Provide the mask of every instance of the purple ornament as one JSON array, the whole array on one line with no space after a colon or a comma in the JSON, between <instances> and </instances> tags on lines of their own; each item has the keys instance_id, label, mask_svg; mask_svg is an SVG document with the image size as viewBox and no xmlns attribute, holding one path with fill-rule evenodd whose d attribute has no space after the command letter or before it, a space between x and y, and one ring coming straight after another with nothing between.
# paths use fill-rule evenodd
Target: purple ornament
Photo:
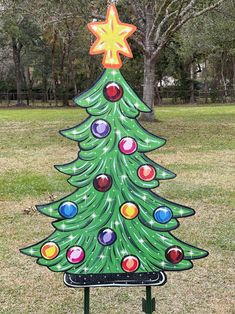
<instances>
[{"instance_id":1,"label":"purple ornament","mask_svg":"<svg viewBox=\"0 0 235 314\"><path fill-rule=\"evenodd\" d=\"M105 228L101 230L100 231L98 235L98 239L99 243L105 246L107 246L113 244L116 240L117 237L115 232L111 229L109 228Z\"/></svg>"},{"instance_id":2,"label":"purple ornament","mask_svg":"<svg viewBox=\"0 0 235 314\"><path fill-rule=\"evenodd\" d=\"M110 132L111 129L109 123L107 121L103 120L97 120L92 123L91 130L94 136L98 138L103 138L107 136Z\"/></svg>"}]
</instances>

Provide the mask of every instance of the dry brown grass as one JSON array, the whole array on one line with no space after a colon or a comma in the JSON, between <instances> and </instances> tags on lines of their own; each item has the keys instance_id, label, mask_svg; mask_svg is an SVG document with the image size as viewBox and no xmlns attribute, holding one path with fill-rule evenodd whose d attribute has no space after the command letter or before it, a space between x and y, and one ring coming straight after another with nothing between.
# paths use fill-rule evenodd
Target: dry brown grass
<instances>
[{"instance_id":1,"label":"dry brown grass","mask_svg":"<svg viewBox=\"0 0 235 314\"><path fill-rule=\"evenodd\" d=\"M214 118L209 115L207 122L208 128L201 130L206 124L205 118L201 121L202 110L199 117L190 117L189 109L160 109L159 114L164 123L145 126L153 132L169 139L168 145L149 156L179 175L175 180L163 182L156 192L167 198L195 208L197 212L196 216L181 220L181 226L174 232L179 238L210 251L209 257L195 262L195 267L189 271L176 273L168 272L168 283L162 287L153 287L153 294L157 302L157 313L192 314L235 314L234 289L234 249L233 245L234 229L233 195L234 187L233 171L234 161L230 138L225 141L226 136L232 133L231 107L218 109ZM71 126L75 124L74 114L75 110L69 111L54 110L54 116L50 112L42 117L44 111L29 113L31 121L19 114L10 116L1 123L0 135L5 136L2 147L0 172L1 176L0 208L1 218L0 241L1 254L0 265L1 272L0 276L1 286L0 294L1 304L0 313L8 314L33 313L42 314L83 313L83 289L70 289L64 286L62 274L57 274L37 265L33 259L19 253L19 248L27 244L39 241L53 231L49 218L31 210L27 215L24 210L34 205L47 202L52 190L59 197L67 194L69 188L63 175L57 175L52 165L71 161L76 157L77 148L75 143L61 139L57 134L57 130L63 128L63 117L67 115L66 125ZM91 314L107 314L111 312L117 314L141 314L141 300L145 295L145 288L91 288ZM187 137L183 145L178 139L183 135ZM44 182L49 176L51 179L44 189ZM6 190L6 180L10 181L10 188ZM194 128L190 129L189 124L193 121ZM220 126L221 133L214 136ZM194 139L191 146L189 136ZM33 184L35 189L28 193ZM39 177L31 177L35 172ZM212 135L204 138L210 131ZM6 111L2 111L6 119ZM28 111L21 111L26 115ZM13 136L20 133L19 137Z\"/></svg>"}]
</instances>

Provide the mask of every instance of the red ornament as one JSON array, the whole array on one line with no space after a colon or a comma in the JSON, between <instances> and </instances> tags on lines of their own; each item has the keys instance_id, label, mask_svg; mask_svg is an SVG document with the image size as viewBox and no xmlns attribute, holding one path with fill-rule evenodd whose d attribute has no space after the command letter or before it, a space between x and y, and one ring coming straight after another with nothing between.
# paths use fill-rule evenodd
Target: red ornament
<instances>
[{"instance_id":1,"label":"red ornament","mask_svg":"<svg viewBox=\"0 0 235 314\"><path fill-rule=\"evenodd\" d=\"M139 167L138 171L138 175L141 180L146 181L150 181L154 179L156 174L155 168L153 166L149 165L143 165Z\"/></svg>"},{"instance_id":2,"label":"red ornament","mask_svg":"<svg viewBox=\"0 0 235 314\"><path fill-rule=\"evenodd\" d=\"M107 100L113 102L115 102L121 99L123 95L123 91L122 87L118 84L114 82L109 82L104 88L104 95Z\"/></svg>"},{"instance_id":3,"label":"red ornament","mask_svg":"<svg viewBox=\"0 0 235 314\"><path fill-rule=\"evenodd\" d=\"M140 263L138 258L134 256L126 256L122 261L122 265L121 265L123 270L126 272L135 272L139 267L139 265Z\"/></svg>"},{"instance_id":4,"label":"red ornament","mask_svg":"<svg viewBox=\"0 0 235 314\"><path fill-rule=\"evenodd\" d=\"M173 247L168 248L166 252L166 256L167 260L173 264L177 264L182 261L182 260L184 257L184 253L182 249L180 247L176 246L171 246Z\"/></svg>"},{"instance_id":5,"label":"red ornament","mask_svg":"<svg viewBox=\"0 0 235 314\"><path fill-rule=\"evenodd\" d=\"M112 180L111 176L104 174L100 174L94 179L93 184L96 190L100 191L101 192L105 192L109 190L111 188L112 184Z\"/></svg>"}]
</instances>

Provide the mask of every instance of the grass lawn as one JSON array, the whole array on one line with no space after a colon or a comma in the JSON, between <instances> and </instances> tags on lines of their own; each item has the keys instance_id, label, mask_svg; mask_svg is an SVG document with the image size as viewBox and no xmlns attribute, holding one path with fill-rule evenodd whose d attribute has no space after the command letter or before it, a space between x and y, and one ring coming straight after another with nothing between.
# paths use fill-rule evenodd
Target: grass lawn
<instances>
[{"instance_id":1,"label":"grass lawn","mask_svg":"<svg viewBox=\"0 0 235 314\"><path fill-rule=\"evenodd\" d=\"M232 241L234 228L232 217L235 203L234 194L234 136L235 106L218 106L214 107L169 107L156 109L160 123L143 123L148 130L169 140L164 147L150 154L151 158L179 175L176 179L162 182L157 191L162 197L196 208L196 216L180 220L181 226L174 233L179 239L209 250L209 257L196 261L192 270L176 273L168 272L168 281L165 286L152 288L157 301L157 313L172 313L177 314L196 313L200 314L223 313L234 313L235 305L233 301L234 245ZM31 210L25 211L34 205L50 202L50 198L59 198L73 191L73 187L68 184L65 176L55 170L52 165L67 163L75 159L77 155L77 144L60 136L58 130L71 127L81 122L87 116L81 109L37 109L7 110L1 109L0 114L0 165L0 211L1 215L0 242L1 255L0 260L0 279L1 285L0 294L1 304L0 313L16 314L23 313L51 314L74 313L83 314L83 289L69 289L64 286L62 274L50 272L47 268L36 265L34 259L20 254L18 249L43 239L54 230L50 223L51 219ZM91 314L117 313L122 314L141 314L141 300L145 293L145 288L92 288L91 293Z\"/></svg>"}]
</instances>

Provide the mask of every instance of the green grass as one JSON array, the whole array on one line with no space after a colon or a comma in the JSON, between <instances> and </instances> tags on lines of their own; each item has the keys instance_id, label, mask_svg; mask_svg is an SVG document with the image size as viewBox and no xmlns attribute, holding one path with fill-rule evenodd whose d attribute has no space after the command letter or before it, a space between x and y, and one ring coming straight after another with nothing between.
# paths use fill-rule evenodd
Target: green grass
<instances>
[{"instance_id":1,"label":"green grass","mask_svg":"<svg viewBox=\"0 0 235 314\"><path fill-rule=\"evenodd\" d=\"M173 232L179 239L209 250L210 254L208 258L197 261L193 270L179 273L168 273L168 282L165 286L153 288L153 293L157 300L157 313L188 313L234 313L235 306L232 297L232 279L234 255L234 220L232 209L235 205L234 192L234 162L235 106L222 106L212 107L161 107L156 110L157 117L160 122L143 124L149 131L167 139L167 144L160 149L149 154L151 158L177 174L174 180L164 181L156 191L160 195L166 198L195 208L197 215L180 220L182 226ZM0 293L1 305L0 312L5 314L32 313L42 314L83 313L82 289L69 289L64 286L61 274L55 274L40 266L36 265L34 260L19 253L18 249L28 244L37 242L49 235L54 230L50 223L51 219L31 210L27 215L24 210L34 205L50 202L50 198L65 196L75 189L66 182L67 177L54 169L53 165L68 163L77 157L78 148L76 142L68 140L57 134L59 130L69 128L81 122L87 116L84 110L74 108L70 109L0 109L0 165L0 208L1 212L0 241L1 254L0 263L1 273L0 277L1 285ZM145 293L143 288L96 288L91 290L91 314L101 313L136 314L141 313L141 299Z\"/></svg>"}]
</instances>

